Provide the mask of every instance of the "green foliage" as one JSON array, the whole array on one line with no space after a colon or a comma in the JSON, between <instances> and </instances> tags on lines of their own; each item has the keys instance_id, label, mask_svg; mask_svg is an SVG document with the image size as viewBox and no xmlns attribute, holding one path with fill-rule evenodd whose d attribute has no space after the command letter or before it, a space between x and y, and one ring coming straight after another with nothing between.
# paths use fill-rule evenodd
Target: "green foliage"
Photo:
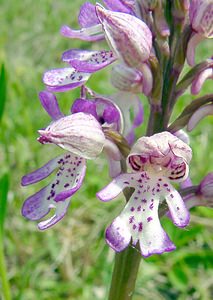
<instances>
[{"instance_id":1,"label":"green foliage","mask_svg":"<svg viewBox=\"0 0 213 300\"><path fill-rule=\"evenodd\" d=\"M4 223L6 215L7 201L7 196L9 188L9 179L7 174L6 174L1 178L0 179L0 233L1 237L3 235L4 227Z\"/></svg>"},{"instance_id":2,"label":"green foliage","mask_svg":"<svg viewBox=\"0 0 213 300\"><path fill-rule=\"evenodd\" d=\"M37 130L47 125L51 121L40 105L37 94L44 88L41 81L42 74L45 70L64 65L60 61L61 53L70 48L83 48L102 49L107 46L101 43L93 44L63 38L59 33L60 26L65 23L77 29L77 12L84 0L73 1L67 0L27 0L17 1L9 0L2 3L0 13L1 27L0 44L5 46L0 51L0 61L7 61L7 99L1 124L0 137L0 177L9 170L10 188L8 196L8 210L5 222L5 242L8 270L14 300L59 300L63 299L76 300L106 299L106 293L109 285L113 263L113 253L104 242L104 232L106 227L125 205L123 199L103 204L95 198L95 193L108 182L106 162L101 158L89 163L83 187L73 198L72 203L66 217L56 227L44 232L38 232L35 223L25 220L21 215L21 207L25 199L46 184L49 180L24 188L20 188L20 180L23 175L37 168L63 151L48 145L42 146L36 142ZM178 229L168 220L164 220L164 226L177 247L176 251L142 260L134 300L171 299L183 300L210 299L213 291L213 268L212 264L213 242L212 223L213 211L206 208L197 208L192 211L191 225L186 229ZM206 117L190 135L193 154L191 174L196 185L206 173L211 171L212 151L212 120ZM89 82L90 86L99 92L107 94L113 92L109 79L109 73L104 70L94 75ZM72 102L78 95L79 90L56 95L58 96L63 113L68 113ZM174 112L176 117L183 111L184 107L192 101L193 97L187 92L178 102ZM199 61L205 59L210 51L209 43L198 49ZM208 81L199 97L210 91L211 85ZM145 124L148 117L148 107L143 98L145 106ZM145 131L144 127L137 130L138 136Z\"/></svg>"},{"instance_id":3,"label":"green foliage","mask_svg":"<svg viewBox=\"0 0 213 300\"><path fill-rule=\"evenodd\" d=\"M6 79L5 68L3 64L2 63L0 74L0 122L3 115L6 99Z\"/></svg>"}]
</instances>

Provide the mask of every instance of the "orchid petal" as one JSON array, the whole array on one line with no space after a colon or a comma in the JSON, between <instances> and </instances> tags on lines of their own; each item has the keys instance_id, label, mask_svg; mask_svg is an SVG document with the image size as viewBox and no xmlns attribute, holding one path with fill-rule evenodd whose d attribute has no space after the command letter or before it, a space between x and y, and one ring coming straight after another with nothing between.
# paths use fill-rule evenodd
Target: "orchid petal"
<instances>
[{"instance_id":1,"label":"orchid petal","mask_svg":"<svg viewBox=\"0 0 213 300\"><path fill-rule=\"evenodd\" d=\"M71 110L72 114L82 112L87 113L93 115L98 121L98 116L96 110L96 106L94 102L89 100L83 99L76 99L73 104L71 108Z\"/></svg>"},{"instance_id":2,"label":"orchid petal","mask_svg":"<svg viewBox=\"0 0 213 300\"><path fill-rule=\"evenodd\" d=\"M63 53L62 58L62 60L69 63L72 67L81 72L85 72L90 73L95 72L107 66L112 63L116 60L116 57L114 56L112 51L103 51L105 50L99 51L84 50L76 49L72 49Z\"/></svg>"},{"instance_id":3,"label":"orchid petal","mask_svg":"<svg viewBox=\"0 0 213 300\"><path fill-rule=\"evenodd\" d=\"M87 73L79 72L73 68L63 68L59 69L55 69L45 72L43 77L43 81L49 91L58 92L63 92L72 89L76 88L84 84L89 78L91 74Z\"/></svg>"},{"instance_id":4,"label":"orchid petal","mask_svg":"<svg viewBox=\"0 0 213 300\"><path fill-rule=\"evenodd\" d=\"M131 145L134 141L134 129L139 126L140 126L143 121L143 107L141 102L138 96L132 93L124 92L121 91L112 97L113 101L118 105L121 110L124 120L125 127L124 128L124 132L123 134ZM133 116L134 114L133 120L131 120L131 111L133 111Z\"/></svg>"},{"instance_id":5,"label":"orchid petal","mask_svg":"<svg viewBox=\"0 0 213 300\"><path fill-rule=\"evenodd\" d=\"M191 25L194 30L200 34L207 38L212 38L213 36L213 4L211 0L209 1L195 0L191 0L189 12L189 16Z\"/></svg>"},{"instance_id":6,"label":"orchid petal","mask_svg":"<svg viewBox=\"0 0 213 300\"><path fill-rule=\"evenodd\" d=\"M187 62L190 66L194 66L195 64L195 51L198 44L205 39L202 35L195 33L190 39L188 43L186 55Z\"/></svg>"},{"instance_id":7,"label":"orchid petal","mask_svg":"<svg viewBox=\"0 0 213 300\"><path fill-rule=\"evenodd\" d=\"M99 19L103 27L104 32L107 40L111 49L115 52L117 56L121 58L128 67L139 68L140 70L140 63L144 62L149 58L152 45L152 34L149 28L143 21L136 17L129 14L118 12L113 12L105 9L101 6L97 4L96 7L96 12Z\"/></svg>"},{"instance_id":8,"label":"orchid petal","mask_svg":"<svg viewBox=\"0 0 213 300\"><path fill-rule=\"evenodd\" d=\"M162 187L163 188L165 192L165 196L167 204L168 205L171 216L172 219L174 224L179 227L184 227L188 225L189 224L190 216L188 211L181 196L169 182L166 183L166 187L164 184Z\"/></svg>"},{"instance_id":9,"label":"orchid petal","mask_svg":"<svg viewBox=\"0 0 213 300\"><path fill-rule=\"evenodd\" d=\"M43 230L49 228L60 220L65 215L69 205L70 199L67 199L70 197L81 187L85 174L86 169L85 160L82 158L69 154L65 154L58 162L59 169L53 181L47 186L38 192L27 199L24 203L22 208L22 212L23 216L31 220L38 220L42 218L48 214L50 210L54 208L55 212L53 216L45 221L40 222L38 225L39 229Z\"/></svg>"},{"instance_id":10,"label":"orchid petal","mask_svg":"<svg viewBox=\"0 0 213 300\"><path fill-rule=\"evenodd\" d=\"M179 130L173 133L173 135L174 135L184 142L185 143L189 145L190 144L190 140L189 136L184 130L180 129Z\"/></svg>"},{"instance_id":11,"label":"orchid petal","mask_svg":"<svg viewBox=\"0 0 213 300\"><path fill-rule=\"evenodd\" d=\"M146 65L145 63L143 64L141 64L139 69L141 72L143 76L143 93L147 96L151 93L153 86L153 76L150 68L147 63Z\"/></svg>"},{"instance_id":12,"label":"orchid petal","mask_svg":"<svg viewBox=\"0 0 213 300\"><path fill-rule=\"evenodd\" d=\"M53 122L44 130L40 130L38 131L41 136L39 139L40 142L44 143L53 143L66 150L70 152L85 158L90 159L94 159L100 154L103 149L105 141L105 137L100 124L92 115L80 112L65 117Z\"/></svg>"},{"instance_id":13,"label":"orchid petal","mask_svg":"<svg viewBox=\"0 0 213 300\"><path fill-rule=\"evenodd\" d=\"M42 180L50 175L56 168L60 166L60 164L64 162L64 155L61 155L51 160L46 164L42 167L22 177L22 183L21 181L22 186L24 186L35 183ZM66 156L65 157L66 159Z\"/></svg>"},{"instance_id":14,"label":"orchid petal","mask_svg":"<svg viewBox=\"0 0 213 300\"><path fill-rule=\"evenodd\" d=\"M104 147L105 153L108 160L109 166L109 173L111 177L111 178L115 178L117 176L121 173L121 162L120 162L122 157L120 152L117 146L111 141L107 139L106 140Z\"/></svg>"},{"instance_id":15,"label":"orchid petal","mask_svg":"<svg viewBox=\"0 0 213 300\"><path fill-rule=\"evenodd\" d=\"M125 91L135 93L141 93L142 91L143 78L142 74L138 70L131 68L130 68L123 64L118 64L114 66L113 67L111 73L111 82L113 86L122 91Z\"/></svg>"},{"instance_id":16,"label":"orchid petal","mask_svg":"<svg viewBox=\"0 0 213 300\"><path fill-rule=\"evenodd\" d=\"M213 172L211 172L207 174L201 182L198 188L198 194L199 194L203 196L206 198L211 198L213 203Z\"/></svg>"},{"instance_id":17,"label":"orchid petal","mask_svg":"<svg viewBox=\"0 0 213 300\"><path fill-rule=\"evenodd\" d=\"M78 18L78 21L81 27L85 28L90 27L96 25L100 23L97 17L95 10L95 5L94 5L89 2L86 2L81 6Z\"/></svg>"},{"instance_id":18,"label":"orchid petal","mask_svg":"<svg viewBox=\"0 0 213 300\"><path fill-rule=\"evenodd\" d=\"M54 94L47 91L43 91L39 93L39 97L42 105L46 111L50 116L53 120L55 120L59 119L65 115L62 113L61 112L58 104L57 99Z\"/></svg>"},{"instance_id":19,"label":"orchid petal","mask_svg":"<svg viewBox=\"0 0 213 300\"><path fill-rule=\"evenodd\" d=\"M96 24L98 25L90 26L92 27L83 28L79 30L74 30L66 25L62 26L60 32L64 37L79 39L85 41L97 41L102 40L104 39L104 35L102 32L102 28L101 24Z\"/></svg>"},{"instance_id":20,"label":"orchid petal","mask_svg":"<svg viewBox=\"0 0 213 300\"><path fill-rule=\"evenodd\" d=\"M163 132L161 133L157 133L150 137L143 137L138 140L133 147L127 159L128 164L134 171L143 170L150 167L154 169L155 171L165 175L171 180L178 182L182 181L186 179L188 175L188 164L190 161L192 156L192 152L190 147L182 141L170 133L168 132Z\"/></svg>"},{"instance_id":21,"label":"orchid petal","mask_svg":"<svg viewBox=\"0 0 213 300\"><path fill-rule=\"evenodd\" d=\"M189 120L187 125L187 129L188 131L192 131L203 118L209 115L213 115L213 104L210 104L202 106L194 112Z\"/></svg>"},{"instance_id":22,"label":"orchid petal","mask_svg":"<svg viewBox=\"0 0 213 300\"><path fill-rule=\"evenodd\" d=\"M132 9L125 4L125 1L119 0L103 0L104 3L107 7L109 9L116 12L119 12L131 14L132 13ZM133 2L135 1L130 1ZM133 3L132 4L133 6Z\"/></svg>"},{"instance_id":23,"label":"orchid petal","mask_svg":"<svg viewBox=\"0 0 213 300\"><path fill-rule=\"evenodd\" d=\"M106 242L116 251L121 251L129 245L131 236L133 245L136 245L139 240L142 255L146 257L156 253L159 254L167 251L171 251L175 249L175 247L167 235L161 227L158 215L158 208L160 199L167 197L168 191L163 190L163 186L168 182L162 178L154 176L147 172L143 172L139 173L122 174L117 177L107 186L98 193L97 194L98 198L103 201L108 201L114 198L126 187L132 187L135 189L124 209L108 228L106 232Z\"/></svg>"},{"instance_id":24,"label":"orchid petal","mask_svg":"<svg viewBox=\"0 0 213 300\"><path fill-rule=\"evenodd\" d=\"M213 79L213 68L208 68L203 71L197 76L196 77L193 81L191 87L191 93L195 95L199 93L204 83L207 79Z\"/></svg>"},{"instance_id":25,"label":"orchid petal","mask_svg":"<svg viewBox=\"0 0 213 300\"><path fill-rule=\"evenodd\" d=\"M121 252L122 251L130 244L131 238L131 234L129 230L128 225L123 219L118 216L108 228L107 227L106 234L106 241L111 248L117 252Z\"/></svg>"},{"instance_id":26,"label":"orchid petal","mask_svg":"<svg viewBox=\"0 0 213 300\"><path fill-rule=\"evenodd\" d=\"M180 183L180 185L182 189L190 187L193 185L191 179L189 175L184 181Z\"/></svg>"}]
</instances>

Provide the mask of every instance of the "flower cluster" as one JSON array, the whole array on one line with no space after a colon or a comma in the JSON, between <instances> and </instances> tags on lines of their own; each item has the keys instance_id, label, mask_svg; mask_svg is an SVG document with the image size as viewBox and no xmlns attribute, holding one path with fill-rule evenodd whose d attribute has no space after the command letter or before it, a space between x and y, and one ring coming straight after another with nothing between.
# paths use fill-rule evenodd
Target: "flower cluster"
<instances>
[{"instance_id":1,"label":"flower cluster","mask_svg":"<svg viewBox=\"0 0 213 300\"><path fill-rule=\"evenodd\" d=\"M42 144L52 143L65 150L63 154L51 160L41 168L23 177L22 186L33 184L44 179L56 170L56 174L51 183L26 200L22 209L22 215L31 220L40 220L54 208L54 215L38 224L39 229L43 230L49 228L63 218L67 211L72 196L81 186L85 177L87 159L96 159L103 151L109 163L109 173L113 181L96 194L101 201L110 201L127 189L129 196L123 210L106 230L106 240L110 247L119 253L129 245L138 246L144 257L174 250L175 246L161 226L159 210L166 205L165 214L170 217L176 226L183 227L188 226L190 218L188 209L201 203L212 205L212 173L205 178L197 188L193 186L189 177L189 165L192 155L188 137L182 130L186 125L188 131L192 130L203 117L212 113L213 101L212 95L200 97L187 106L182 113L173 123L169 125L173 107L179 97L191 84L191 93L195 95L199 93L205 81L212 78L212 58L195 65L195 46L204 39L213 37L213 2L200 0L184 1L174 1L168 6L165 1L103 0L104 6L87 2L81 7L78 19L81 29L75 30L66 25L62 26L61 33L65 37L93 42L104 41L106 46L101 50L69 49L62 54L62 60L68 67L46 71L42 79L47 89L39 94L41 104L52 119L50 125L39 131L38 141ZM91 75L112 64L111 81L117 92L111 95L100 95L86 85ZM80 87L80 95L72 104L70 114L65 116L60 110L54 92L64 92ZM134 130L144 122L143 107L139 94L145 95L148 101L150 112L146 137L142 136L137 141ZM193 68L179 81L185 61ZM180 185L179 192L172 184Z\"/></svg>"}]
</instances>

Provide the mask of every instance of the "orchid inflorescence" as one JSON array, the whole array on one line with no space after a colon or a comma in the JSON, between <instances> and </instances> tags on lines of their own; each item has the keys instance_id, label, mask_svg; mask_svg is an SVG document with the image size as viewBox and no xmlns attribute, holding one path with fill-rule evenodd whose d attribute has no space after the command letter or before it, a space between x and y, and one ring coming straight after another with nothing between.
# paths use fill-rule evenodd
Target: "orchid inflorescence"
<instances>
[{"instance_id":1,"label":"orchid inflorescence","mask_svg":"<svg viewBox=\"0 0 213 300\"><path fill-rule=\"evenodd\" d=\"M26 200L22 209L22 215L31 220L40 220L54 208L54 215L38 224L39 229L43 230L52 226L64 217L69 206L72 195L77 192L83 182L86 170L86 160L95 159L103 152L109 164L109 171L112 181L97 194L97 198L104 202L114 199L125 189L129 191L124 208L106 230L106 242L117 252L123 251L127 246L138 247L144 257L174 250L175 246L161 226L160 219L164 214L170 218L177 227L186 227L190 222L189 208L199 205L213 206L213 173L208 174L198 186L192 184L189 174L189 166L192 156L188 135L182 129L191 131L203 117L213 113L213 95L206 95L192 101L174 122L170 124L170 119L175 103L190 85L192 94L198 94L206 80L213 77L213 62L211 58L196 64L195 48L200 41L213 37L213 0L170 1L102 0L104 6L87 2L81 7L78 19L81 28L77 30L62 25L61 34L67 38L96 42L105 41L104 50L90 50L72 49L62 53L62 61L70 66L44 72L43 81L47 89L39 94L40 103L52 119L50 125L39 131L38 141L42 144L52 143L60 147L66 152L51 160L39 169L21 178L23 186L43 180L56 170L56 174L51 183ZM112 64L111 77L113 86L119 91L112 95L101 95L90 89L86 84L92 74L110 65ZM72 104L70 114L65 116L61 111L54 92L64 92L80 87L80 96ZM143 123L143 108L139 94L144 94L147 98L150 108L150 113L147 131L147 135L136 139L134 130ZM186 75L182 77L182 71L186 60L191 68Z\"/></svg>"}]
</instances>

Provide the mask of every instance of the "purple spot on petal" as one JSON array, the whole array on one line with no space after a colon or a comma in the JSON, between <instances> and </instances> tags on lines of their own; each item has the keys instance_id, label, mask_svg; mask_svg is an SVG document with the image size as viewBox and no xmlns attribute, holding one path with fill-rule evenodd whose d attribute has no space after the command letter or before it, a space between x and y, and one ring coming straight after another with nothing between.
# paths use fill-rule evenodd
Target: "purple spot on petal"
<instances>
[{"instance_id":1,"label":"purple spot on petal","mask_svg":"<svg viewBox=\"0 0 213 300\"><path fill-rule=\"evenodd\" d=\"M138 223L138 231L141 232L143 228L142 222Z\"/></svg>"},{"instance_id":2,"label":"purple spot on petal","mask_svg":"<svg viewBox=\"0 0 213 300\"><path fill-rule=\"evenodd\" d=\"M130 224L133 223L134 219L134 216L132 216L129 218L129 222Z\"/></svg>"},{"instance_id":3,"label":"purple spot on petal","mask_svg":"<svg viewBox=\"0 0 213 300\"><path fill-rule=\"evenodd\" d=\"M147 222L149 222L153 220L153 218L152 217L148 217L147 220Z\"/></svg>"},{"instance_id":4,"label":"purple spot on petal","mask_svg":"<svg viewBox=\"0 0 213 300\"><path fill-rule=\"evenodd\" d=\"M133 223L133 228L132 226L133 230L134 230L138 227L134 224Z\"/></svg>"},{"instance_id":5,"label":"purple spot on petal","mask_svg":"<svg viewBox=\"0 0 213 300\"><path fill-rule=\"evenodd\" d=\"M141 211L141 206L138 206L137 209L137 211Z\"/></svg>"},{"instance_id":6,"label":"purple spot on petal","mask_svg":"<svg viewBox=\"0 0 213 300\"><path fill-rule=\"evenodd\" d=\"M149 207L149 208L151 211L154 207L154 203L151 203Z\"/></svg>"}]
</instances>

